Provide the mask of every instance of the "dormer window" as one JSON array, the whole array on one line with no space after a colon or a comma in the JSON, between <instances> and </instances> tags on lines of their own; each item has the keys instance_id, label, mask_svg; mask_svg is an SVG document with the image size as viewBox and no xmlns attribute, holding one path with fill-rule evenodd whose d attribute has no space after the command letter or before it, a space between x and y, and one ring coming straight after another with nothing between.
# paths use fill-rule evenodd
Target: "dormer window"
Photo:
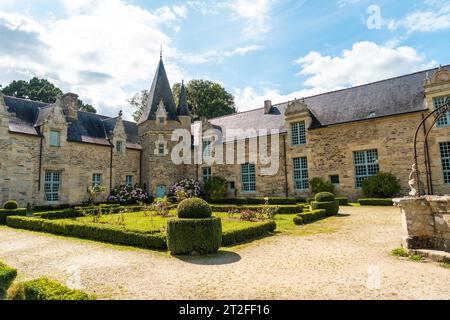
<instances>
[{"instance_id":1,"label":"dormer window","mask_svg":"<svg viewBox=\"0 0 450 320\"><path fill-rule=\"evenodd\" d=\"M54 130L50 131L49 140L50 146L57 147L61 146L60 145L60 132L58 131L52 131Z\"/></svg>"},{"instance_id":2,"label":"dormer window","mask_svg":"<svg viewBox=\"0 0 450 320\"><path fill-rule=\"evenodd\" d=\"M121 141L117 141L116 144L116 151L119 153L123 152L123 142Z\"/></svg>"},{"instance_id":3,"label":"dormer window","mask_svg":"<svg viewBox=\"0 0 450 320\"><path fill-rule=\"evenodd\" d=\"M163 117L158 117L158 122L160 125L164 125L165 123L165 118Z\"/></svg>"},{"instance_id":4,"label":"dormer window","mask_svg":"<svg viewBox=\"0 0 450 320\"><path fill-rule=\"evenodd\" d=\"M306 143L306 128L305 121L301 121L303 122L299 122L291 123L291 127L292 143L293 146L298 146L305 145Z\"/></svg>"},{"instance_id":5,"label":"dormer window","mask_svg":"<svg viewBox=\"0 0 450 320\"><path fill-rule=\"evenodd\" d=\"M202 142L203 151L203 155L206 157L207 157L211 156L212 152L212 142L211 138L204 138Z\"/></svg>"}]
</instances>

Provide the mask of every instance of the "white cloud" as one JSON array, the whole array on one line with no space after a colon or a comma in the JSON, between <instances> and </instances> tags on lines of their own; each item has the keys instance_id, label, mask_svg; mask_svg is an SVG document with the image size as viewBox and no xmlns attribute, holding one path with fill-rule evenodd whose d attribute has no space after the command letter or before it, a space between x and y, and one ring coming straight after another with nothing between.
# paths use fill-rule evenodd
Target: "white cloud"
<instances>
[{"instance_id":1,"label":"white cloud","mask_svg":"<svg viewBox=\"0 0 450 320\"><path fill-rule=\"evenodd\" d=\"M243 56L251 52L263 50L263 47L258 45L248 45L250 46L240 47L231 50L217 51L212 51L200 54L180 54L180 58L184 61L190 64L200 64L210 62L222 62L226 58L234 56Z\"/></svg>"},{"instance_id":2,"label":"white cloud","mask_svg":"<svg viewBox=\"0 0 450 320\"><path fill-rule=\"evenodd\" d=\"M288 94L281 94L279 90L268 88L258 91L250 87L242 89L235 89L236 103L240 111L262 107L264 99L270 100L274 103L278 103L309 96L329 91L336 90L398 76L433 67L437 64L433 61L427 61L425 57L417 52L414 48L404 46L395 48L382 46L366 41L355 43L350 50L344 50L340 56L325 56L318 52L311 52L295 61L301 68L299 75L305 77L303 84L305 88Z\"/></svg>"},{"instance_id":3,"label":"white cloud","mask_svg":"<svg viewBox=\"0 0 450 320\"><path fill-rule=\"evenodd\" d=\"M231 10L239 16L247 21L247 26L245 30L246 34L251 37L267 32L270 29L268 21L270 18L270 10L275 1L273 0L236 0L229 3L228 6Z\"/></svg>"}]
</instances>

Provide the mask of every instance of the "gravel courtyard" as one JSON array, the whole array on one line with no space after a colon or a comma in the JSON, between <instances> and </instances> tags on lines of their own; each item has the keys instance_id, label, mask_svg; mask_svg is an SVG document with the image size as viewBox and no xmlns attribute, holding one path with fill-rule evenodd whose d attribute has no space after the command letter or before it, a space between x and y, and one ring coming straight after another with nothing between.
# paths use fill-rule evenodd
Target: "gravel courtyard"
<instances>
[{"instance_id":1,"label":"gravel courtyard","mask_svg":"<svg viewBox=\"0 0 450 320\"><path fill-rule=\"evenodd\" d=\"M18 269L21 279L29 279L42 276L52 277L64 283L79 276L83 290L95 294L101 299L450 299L450 271L433 262L419 263L390 256L390 251L399 246L402 233L399 208L351 207L342 207L341 216L329 218L308 226L303 226L291 234L281 234L236 247L226 249L216 256L176 258L164 253L117 246L0 227L0 260Z\"/></svg>"}]
</instances>

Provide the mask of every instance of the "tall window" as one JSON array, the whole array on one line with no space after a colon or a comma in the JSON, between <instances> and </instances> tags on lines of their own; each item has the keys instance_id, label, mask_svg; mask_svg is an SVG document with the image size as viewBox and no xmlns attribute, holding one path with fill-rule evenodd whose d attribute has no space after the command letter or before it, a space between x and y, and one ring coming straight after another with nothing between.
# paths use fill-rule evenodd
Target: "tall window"
<instances>
[{"instance_id":1,"label":"tall window","mask_svg":"<svg viewBox=\"0 0 450 320\"><path fill-rule=\"evenodd\" d=\"M295 189L300 190L307 190L309 187L308 173L308 169L307 158L305 157L301 157L299 158L294 158L293 161L294 175L294 179Z\"/></svg>"},{"instance_id":2,"label":"tall window","mask_svg":"<svg viewBox=\"0 0 450 320\"><path fill-rule=\"evenodd\" d=\"M450 142L443 142L445 143L440 143L440 149L442 165L444 179L444 183L449 184L450 184Z\"/></svg>"},{"instance_id":3,"label":"tall window","mask_svg":"<svg viewBox=\"0 0 450 320\"><path fill-rule=\"evenodd\" d=\"M133 176L131 175L127 175L126 178L126 185L131 186L133 186Z\"/></svg>"},{"instance_id":4,"label":"tall window","mask_svg":"<svg viewBox=\"0 0 450 320\"><path fill-rule=\"evenodd\" d=\"M306 144L306 132L305 123L304 121L302 122L291 123L292 145L294 146L298 146Z\"/></svg>"},{"instance_id":5,"label":"tall window","mask_svg":"<svg viewBox=\"0 0 450 320\"><path fill-rule=\"evenodd\" d=\"M158 154L160 155L164 155L165 153L165 145L161 143L161 144L158 145Z\"/></svg>"},{"instance_id":6,"label":"tall window","mask_svg":"<svg viewBox=\"0 0 450 320\"><path fill-rule=\"evenodd\" d=\"M211 153L212 147L212 142L210 138L204 138L202 142L203 154L205 156L211 156L212 152Z\"/></svg>"},{"instance_id":7,"label":"tall window","mask_svg":"<svg viewBox=\"0 0 450 320\"><path fill-rule=\"evenodd\" d=\"M444 105L445 104L449 101L450 101L450 97L438 97L433 99L433 103L435 108L436 109ZM437 121L437 125L438 127L450 125L450 112L446 112L445 116L444 116Z\"/></svg>"},{"instance_id":8,"label":"tall window","mask_svg":"<svg viewBox=\"0 0 450 320\"><path fill-rule=\"evenodd\" d=\"M50 131L50 146L60 147L60 132L56 131Z\"/></svg>"},{"instance_id":9,"label":"tall window","mask_svg":"<svg viewBox=\"0 0 450 320\"><path fill-rule=\"evenodd\" d=\"M102 174L94 173L92 177L92 185L93 187L102 185Z\"/></svg>"},{"instance_id":10,"label":"tall window","mask_svg":"<svg viewBox=\"0 0 450 320\"><path fill-rule=\"evenodd\" d=\"M205 182L209 180L212 176L212 174L211 167L204 167L202 170L203 182Z\"/></svg>"},{"instance_id":11,"label":"tall window","mask_svg":"<svg viewBox=\"0 0 450 320\"><path fill-rule=\"evenodd\" d=\"M241 165L241 175L242 187L242 191L247 192L252 192L256 191L256 175L255 164L246 163Z\"/></svg>"},{"instance_id":12,"label":"tall window","mask_svg":"<svg viewBox=\"0 0 450 320\"><path fill-rule=\"evenodd\" d=\"M51 202L55 202L59 201L60 176L60 172L52 171L47 171L45 172L44 181L44 186L45 200Z\"/></svg>"},{"instance_id":13,"label":"tall window","mask_svg":"<svg viewBox=\"0 0 450 320\"><path fill-rule=\"evenodd\" d=\"M123 150L123 142L121 141L117 141L116 146L116 151L118 152L122 152Z\"/></svg>"},{"instance_id":14,"label":"tall window","mask_svg":"<svg viewBox=\"0 0 450 320\"><path fill-rule=\"evenodd\" d=\"M372 150L360 151L354 152L355 175L356 179L356 188L361 188L363 180L371 176L376 175L379 171L378 157L378 153L376 149Z\"/></svg>"}]
</instances>

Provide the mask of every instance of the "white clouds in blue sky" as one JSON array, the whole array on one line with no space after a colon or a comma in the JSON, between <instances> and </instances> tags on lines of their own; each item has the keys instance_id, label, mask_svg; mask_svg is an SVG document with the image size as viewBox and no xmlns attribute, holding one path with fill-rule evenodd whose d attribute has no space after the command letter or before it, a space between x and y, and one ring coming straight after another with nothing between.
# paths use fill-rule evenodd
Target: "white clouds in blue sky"
<instances>
[{"instance_id":1,"label":"white clouds in blue sky","mask_svg":"<svg viewBox=\"0 0 450 320\"><path fill-rule=\"evenodd\" d=\"M333 1L249 0L214 1L210 0L175 1L117 0L43 0L38 2L29 0L1 0L0 5L0 41L9 44L0 48L0 83L5 84L14 79L27 79L33 76L46 77L66 90L78 93L83 100L91 102L104 114L113 115L123 108L128 119L132 112L126 101L133 93L149 87L159 56L160 45L163 45L165 63L172 83L195 78L207 78L221 83L236 96L236 102L240 111L262 106L264 98L277 102L378 80L434 66L438 63L448 63L449 44L441 39L448 39L450 34L450 1L438 0L411 1L407 0L392 1L340 0ZM370 31L365 24L368 5L378 5L382 16L382 28Z\"/></svg>"}]
</instances>

